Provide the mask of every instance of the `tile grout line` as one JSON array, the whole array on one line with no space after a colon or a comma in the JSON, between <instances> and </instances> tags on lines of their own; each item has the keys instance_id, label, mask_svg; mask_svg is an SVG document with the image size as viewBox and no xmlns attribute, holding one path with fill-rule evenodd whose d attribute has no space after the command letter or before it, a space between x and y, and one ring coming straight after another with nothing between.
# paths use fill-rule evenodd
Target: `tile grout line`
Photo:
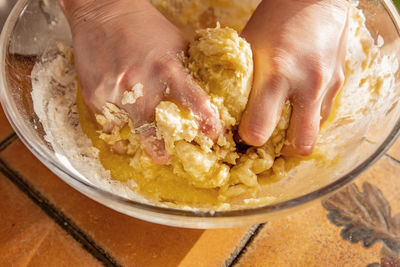
<instances>
[{"instance_id":1,"label":"tile grout line","mask_svg":"<svg viewBox=\"0 0 400 267\"><path fill-rule=\"evenodd\" d=\"M232 267L237 265L240 260L246 252L247 248L252 244L254 240L262 229L263 228L265 227L265 224L258 224L254 229L250 229L250 231L252 231L251 235L247 237L247 241L245 241L245 244L240 248L236 248L235 250L231 255L225 262L226 263L222 266L227 266ZM384 155L392 161L396 162L395 163L400 165L400 160L397 159L386 153ZM241 241L238 242L241 243Z\"/></svg>"},{"instance_id":2,"label":"tile grout line","mask_svg":"<svg viewBox=\"0 0 400 267\"><path fill-rule=\"evenodd\" d=\"M76 224L39 192L13 171L0 159L0 171L48 215L52 219L78 242L94 257L106 266L122 266L100 246L96 244L94 240L83 232ZM265 225L266 224L260 224L249 229L250 235L245 235L243 239L238 242L243 246L237 246L222 266L232 267L236 266L245 253L247 249L253 242L256 237ZM0 152L7 148L14 140L18 139L18 136L13 132L2 141L0 143ZM383 154L392 161L400 165L400 161L387 153Z\"/></svg>"},{"instance_id":3,"label":"tile grout line","mask_svg":"<svg viewBox=\"0 0 400 267\"><path fill-rule=\"evenodd\" d=\"M260 226L260 224L256 224L249 227L249 228L238 243L237 244L231 254L230 254L222 265L223 266L232 266L232 265L248 244L250 239L255 235L257 230Z\"/></svg>"},{"instance_id":4,"label":"tile grout line","mask_svg":"<svg viewBox=\"0 0 400 267\"><path fill-rule=\"evenodd\" d=\"M38 206L52 219L78 242L91 254L102 263L106 266L122 266L103 249L98 245L78 227L75 223L56 207L45 197L31 185L16 173L8 167L4 161L0 159L0 171ZM250 246L252 242L264 225L265 224L260 224L250 227L249 229L230 255L224 262L223 266L235 266L237 263L245 253L248 246ZM18 139L18 136L13 132L0 143L0 152L7 148L14 140Z\"/></svg>"},{"instance_id":5,"label":"tile grout line","mask_svg":"<svg viewBox=\"0 0 400 267\"><path fill-rule=\"evenodd\" d=\"M225 262L224 266L232 267L237 265L241 258L243 257L247 250L253 242L254 240L260 232L265 226L266 225L265 223L257 225L254 229L249 230L253 232L247 238L247 239L242 247L237 250L236 248L231 257L228 258Z\"/></svg>"},{"instance_id":6,"label":"tile grout line","mask_svg":"<svg viewBox=\"0 0 400 267\"><path fill-rule=\"evenodd\" d=\"M6 149L14 140L18 139L18 137L15 132L13 132L0 142L0 152Z\"/></svg>"},{"instance_id":7,"label":"tile grout line","mask_svg":"<svg viewBox=\"0 0 400 267\"><path fill-rule=\"evenodd\" d=\"M398 165L400 165L400 160L397 159L386 153L385 152L385 156L392 161L393 161Z\"/></svg>"},{"instance_id":8,"label":"tile grout line","mask_svg":"<svg viewBox=\"0 0 400 267\"><path fill-rule=\"evenodd\" d=\"M82 245L82 247L105 266L123 266L114 259L110 254L109 254L89 236L82 230L67 216L29 183L27 182L15 172L7 166L5 162L0 158L0 172L2 173L38 206L56 223L78 242Z\"/></svg>"}]
</instances>

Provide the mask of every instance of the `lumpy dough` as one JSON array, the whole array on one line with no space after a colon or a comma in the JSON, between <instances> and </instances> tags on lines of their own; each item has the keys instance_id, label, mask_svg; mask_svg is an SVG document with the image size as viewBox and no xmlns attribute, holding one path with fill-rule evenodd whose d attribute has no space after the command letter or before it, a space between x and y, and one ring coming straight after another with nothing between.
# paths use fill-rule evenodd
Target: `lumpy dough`
<instances>
[{"instance_id":1,"label":"lumpy dough","mask_svg":"<svg viewBox=\"0 0 400 267\"><path fill-rule=\"evenodd\" d=\"M250 45L238 35L237 31L227 27L222 27L218 25L214 28L209 28L196 31L194 40L191 44L184 62L195 80L209 95L212 103L218 110L225 130L215 143L202 133L195 115L170 101L162 101L156 108L155 123L157 138L164 139L166 150L172 160L166 165L156 165L144 151L138 136L140 129L136 129L125 111L110 103L104 106L102 114L97 114L96 119L101 128L96 134L90 133L84 125L91 122L81 119L83 129L91 139L100 139L108 145L100 147L100 159L104 167L110 170L113 178L124 181L133 179L138 190L148 197L179 204L219 204L229 202L230 199L244 194L251 197L259 188L258 175L273 176L282 175L285 167L283 158L279 158L290 116L290 104L286 104L277 127L268 142L263 147L249 147L239 150L234 140L235 131L246 106L252 85L253 73L252 51ZM81 103L80 108L82 114L83 107Z\"/></svg>"},{"instance_id":2,"label":"lumpy dough","mask_svg":"<svg viewBox=\"0 0 400 267\"><path fill-rule=\"evenodd\" d=\"M247 147L235 142L237 136L235 130L247 101L252 79L252 57L249 45L234 32L241 29L259 0L151 0L175 23L188 28L204 28L215 27L217 19L224 26L197 31L185 58L180 56L193 77L210 96L212 102L218 110L226 132L214 143L200 133L196 117L191 113L170 102L162 101L156 109L156 118L153 123L136 128L123 108L133 103L142 96L146 89L139 81L123 95L124 104L118 107L108 102L94 122L82 100L73 61L72 48L59 45L59 53L50 50L35 65L32 71L32 98L35 111L46 133L45 140L51 144L56 156L65 167L102 189L136 201L172 206L181 209L218 210L254 207L288 199L320 186L358 160L365 143L370 141L365 135L370 124L374 125L393 109L388 103L393 103L398 97L392 89L396 84L395 76L398 69L398 61L395 53L384 54L387 45L381 50L382 41L375 43L365 24L365 19L361 11L356 8L350 9L349 36L346 57L346 78L329 119L323 124L313 155L308 159L283 158L278 155L283 145L290 115L290 104L286 105L278 125L269 141L263 147ZM164 138L168 153L172 154L170 165L157 165L145 154L137 133L147 128L156 126L159 138ZM383 115L375 117L376 113Z\"/></svg>"}]
</instances>

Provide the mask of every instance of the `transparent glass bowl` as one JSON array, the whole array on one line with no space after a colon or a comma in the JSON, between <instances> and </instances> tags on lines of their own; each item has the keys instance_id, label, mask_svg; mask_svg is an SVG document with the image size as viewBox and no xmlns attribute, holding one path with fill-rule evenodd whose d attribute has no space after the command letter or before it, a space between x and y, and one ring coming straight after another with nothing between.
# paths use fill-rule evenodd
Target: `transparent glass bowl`
<instances>
[{"instance_id":1,"label":"transparent glass bowl","mask_svg":"<svg viewBox=\"0 0 400 267\"><path fill-rule=\"evenodd\" d=\"M381 115L372 109L365 117L374 121L367 129L368 140L362 143L355 157L333 175L324 174L323 169L317 169L301 177L292 177L289 183L276 185L275 190L288 193L278 202L266 206L236 210L207 212L184 210L162 207L130 200L104 190L73 172L55 154L51 146L44 139L45 134L40 123L33 110L29 74L33 65L48 48L60 41L67 43L71 42L70 31L63 15L55 1L36 0L32 1L20 0L13 9L3 29L0 41L0 100L7 117L20 138L36 157L64 181L82 193L104 205L133 217L156 223L181 227L200 228L231 227L264 222L274 217L288 214L310 202L325 197L354 179L381 157L399 135L400 123L400 108L397 97L387 104L391 111ZM367 26L375 40L380 35L385 41L382 51L400 55L400 43L399 32L400 18L392 1L361 0L359 7L363 10L367 20ZM392 89L396 96L400 95L400 87L397 83ZM399 78L398 72L395 79Z\"/></svg>"}]
</instances>

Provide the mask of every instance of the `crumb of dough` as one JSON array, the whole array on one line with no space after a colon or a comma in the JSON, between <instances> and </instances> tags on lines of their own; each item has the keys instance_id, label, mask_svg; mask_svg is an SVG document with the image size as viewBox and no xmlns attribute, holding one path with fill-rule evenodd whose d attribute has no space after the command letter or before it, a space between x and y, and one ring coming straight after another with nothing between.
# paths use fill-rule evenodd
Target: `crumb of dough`
<instances>
[{"instance_id":1,"label":"crumb of dough","mask_svg":"<svg viewBox=\"0 0 400 267\"><path fill-rule=\"evenodd\" d=\"M122 105L133 104L137 101L137 99L143 96L143 88L144 88L143 84L139 83L138 83L134 85L130 91L125 91L123 94L122 100L121 101Z\"/></svg>"}]
</instances>

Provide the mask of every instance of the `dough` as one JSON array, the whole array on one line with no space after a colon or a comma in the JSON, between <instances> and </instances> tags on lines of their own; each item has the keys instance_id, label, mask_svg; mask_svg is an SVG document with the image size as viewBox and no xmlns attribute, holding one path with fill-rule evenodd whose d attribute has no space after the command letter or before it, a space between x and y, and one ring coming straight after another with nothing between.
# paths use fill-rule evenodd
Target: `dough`
<instances>
[{"instance_id":1,"label":"dough","mask_svg":"<svg viewBox=\"0 0 400 267\"><path fill-rule=\"evenodd\" d=\"M100 138L109 145L110 149L109 153L118 153L129 157L129 176L123 175L114 178L121 179L139 179L143 177L147 180L156 181L160 176L178 179L194 188L214 190L217 195L217 201L226 202L231 198L244 194L250 195L259 189L258 174L275 175L282 175L284 171L284 162L282 158L277 166L273 167L275 159L279 157L285 138L285 131L288 126L291 105L287 104L277 128L270 139L263 147L255 147L239 150L234 140L235 131L240 121L241 115L246 106L252 85L253 73L253 65L252 52L250 45L238 35L237 31L227 27L222 27L218 24L215 28L197 30L194 40L190 45L188 57L184 59L188 69L198 83L209 95L212 103L218 110L225 130L215 143L203 134L194 115L189 110L184 110L172 102L162 101L156 108L155 124L158 138L165 140L166 151L171 156L171 162L165 166L160 166L154 163L143 150L137 132L125 111L109 103L103 108L103 114L96 114L97 121L102 130L98 131ZM159 195L160 184L153 189ZM181 199L167 199L172 202L181 202Z\"/></svg>"}]
</instances>

